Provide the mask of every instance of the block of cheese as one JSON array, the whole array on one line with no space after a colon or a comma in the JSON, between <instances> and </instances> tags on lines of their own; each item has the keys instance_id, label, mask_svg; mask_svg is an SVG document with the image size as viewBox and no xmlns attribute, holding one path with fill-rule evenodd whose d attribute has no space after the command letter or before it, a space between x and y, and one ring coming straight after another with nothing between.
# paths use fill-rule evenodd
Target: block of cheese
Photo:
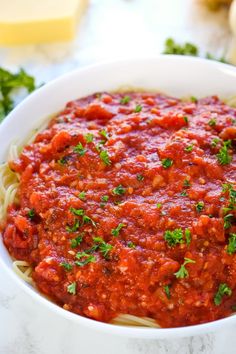
<instances>
[{"instance_id":1,"label":"block of cheese","mask_svg":"<svg viewBox=\"0 0 236 354\"><path fill-rule=\"evenodd\" d=\"M0 45L13 45L33 43L39 43L57 41L64 41L72 39L75 35L76 31L76 26L86 7L87 0L0 0Z\"/></svg>"}]
</instances>

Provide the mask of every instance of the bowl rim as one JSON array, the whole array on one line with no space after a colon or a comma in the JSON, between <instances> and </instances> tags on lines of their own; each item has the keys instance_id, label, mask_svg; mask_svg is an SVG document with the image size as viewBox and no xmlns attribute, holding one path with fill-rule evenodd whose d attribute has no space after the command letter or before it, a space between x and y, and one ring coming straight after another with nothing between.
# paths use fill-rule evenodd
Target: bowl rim
<instances>
[{"instance_id":1,"label":"bowl rim","mask_svg":"<svg viewBox=\"0 0 236 354\"><path fill-rule=\"evenodd\" d=\"M0 264L4 270L10 277L13 281L17 283L24 292L37 302L37 301L51 312L65 319L73 322L77 324L97 331L109 334L132 338L152 339L185 337L190 336L208 333L222 329L222 326L226 327L236 323L236 316L231 316L214 321L196 325L180 327L164 328L129 327L100 322L92 319L81 316L65 310L46 298L36 290L30 287L11 269L7 265L0 256ZM6 125L10 122L19 111L33 99L37 99L43 91L52 89L59 83L75 75L78 76L82 73L88 72L92 70L99 70L107 66L120 65L127 63L130 65L135 62L142 62L146 63L150 60L164 60L168 57L168 60L186 63L186 65L191 62L199 63L209 67L215 66L216 69L227 68L227 73L232 74L235 78L236 83L236 68L228 64L207 60L208 59L176 55L156 55L158 56L134 58L104 61L99 63L88 65L71 71L60 76L34 91L21 102L17 106L4 120L0 126L0 131L4 130ZM1 237L0 244L5 248Z\"/></svg>"}]
</instances>

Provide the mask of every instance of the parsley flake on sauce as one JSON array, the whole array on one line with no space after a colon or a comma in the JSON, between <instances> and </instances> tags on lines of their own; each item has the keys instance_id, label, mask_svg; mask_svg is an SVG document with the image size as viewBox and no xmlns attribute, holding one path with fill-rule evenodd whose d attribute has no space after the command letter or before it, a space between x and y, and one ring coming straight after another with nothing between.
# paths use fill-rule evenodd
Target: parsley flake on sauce
<instances>
[{"instance_id":1,"label":"parsley flake on sauce","mask_svg":"<svg viewBox=\"0 0 236 354\"><path fill-rule=\"evenodd\" d=\"M83 216L84 214L84 210L82 209L78 209L71 207L70 209L70 213L71 211L74 215L79 216Z\"/></svg>"},{"instance_id":2,"label":"parsley flake on sauce","mask_svg":"<svg viewBox=\"0 0 236 354\"><path fill-rule=\"evenodd\" d=\"M194 145L192 144L190 145L189 145L186 147L185 147L184 151L187 152L192 152Z\"/></svg>"},{"instance_id":3,"label":"parsley flake on sauce","mask_svg":"<svg viewBox=\"0 0 236 354\"><path fill-rule=\"evenodd\" d=\"M223 147L221 148L216 156L218 160L219 164L224 165L230 164L230 163L232 160L232 156L230 156L228 150L231 146L231 140L226 140L228 141L223 142Z\"/></svg>"},{"instance_id":4,"label":"parsley flake on sauce","mask_svg":"<svg viewBox=\"0 0 236 354\"><path fill-rule=\"evenodd\" d=\"M136 246L132 241L128 241L127 244L128 247L134 249L136 248Z\"/></svg>"},{"instance_id":5,"label":"parsley flake on sauce","mask_svg":"<svg viewBox=\"0 0 236 354\"><path fill-rule=\"evenodd\" d=\"M144 180L144 176L141 174L137 174L137 176L136 177L138 181L143 181Z\"/></svg>"},{"instance_id":6,"label":"parsley flake on sauce","mask_svg":"<svg viewBox=\"0 0 236 354\"><path fill-rule=\"evenodd\" d=\"M216 122L217 123L215 118L213 118L208 121L208 125L214 127L212 126L216 126Z\"/></svg>"},{"instance_id":7,"label":"parsley flake on sauce","mask_svg":"<svg viewBox=\"0 0 236 354\"><path fill-rule=\"evenodd\" d=\"M232 254L236 252L236 233L233 233L232 235L231 233L228 240L227 253Z\"/></svg>"},{"instance_id":8,"label":"parsley flake on sauce","mask_svg":"<svg viewBox=\"0 0 236 354\"><path fill-rule=\"evenodd\" d=\"M165 231L164 236L164 238L167 242L170 247L172 247L176 245L176 244L183 243L183 233L182 229L179 228L172 231L169 230Z\"/></svg>"},{"instance_id":9,"label":"parsley flake on sauce","mask_svg":"<svg viewBox=\"0 0 236 354\"><path fill-rule=\"evenodd\" d=\"M79 228L80 224L78 220L76 220L73 226L68 226L67 224L66 229L66 231L71 233L76 232Z\"/></svg>"},{"instance_id":10,"label":"parsley flake on sauce","mask_svg":"<svg viewBox=\"0 0 236 354\"><path fill-rule=\"evenodd\" d=\"M67 271L71 271L72 269L73 268L71 264L66 262L61 262L60 265L62 267Z\"/></svg>"},{"instance_id":11,"label":"parsley flake on sauce","mask_svg":"<svg viewBox=\"0 0 236 354\"><path fill-rule=\"evenodd\" d=\"M229 229L232 225L232 223L234 219L234 215L232 214L228 214L226 215L225 215L223 219L224 221L224 229Z\"/></svg>"},{"instance_id":12,"label":"parsley flake on sauce","mask_svg":"<svg viewBox=\"0 0 236 354\"><path fill-rule=\"evenodd\" d=\"M81 244L83 240L84 234L85 233L81 233L80 235L75 238L70 240L70 242L71 248L75 248Z\"/></svg>"},{"instance_id":13,"label":"parsley flake on sauce","mask_svg":"<svg viewBox=\"0 0 236 354\"><path fill-rule=\"evenodd\" d=\"M171 298L170 289L169 285L165 285L163 288L166 295L169 300Z\"/></svg>"},{"instance_id":14,"label":"parsley flake on sauce","mask_svg":"<svg viewBox=\"0 0 236 354\"><path fill-rule=\"evenodd\" d=\"M219 306L221 304L222 300L223 297L226 296L230 296L232 295L232 291L230 287L225 283L221 283L219 286L218 290L214 297L214 302L216 306Z\"/></svg>"},{"instance_id":15,"label":"parsley flake on sauce","mask_svg":"<svg viewBox=\"0 0 236 354\"><path fill-rule=\"evenodd\" d=\"M76 255L76 259L77 257L78 261L75 261L75 263L76 265L81 267L90 263L92 263L96 262L96 258L95 256L85 252L78 252Z\"/></svg>"},{"instance_id":16,"label":"parsley flake on sauce","mask_svg":"<svg viewBox=\"0 0 236 354\"><path fill-rule=\"evenodd\" d=\"M111 161L108 153L106 150L102 150L99 155L101 160L103 161L106 166L107 166L111 165Z\"/></svg>"},{"instance_id":17,"label":"parsley flake on sauce","mask_svg":"<svg viewBox=\"0 0 236 354\"><path fill-rule=\"evenodd\" d=\"M79 193L79 196L78 194L79 199L84 200L86 199L86 192L83 191Z\"/></svg>"},{"instance_id":18,"label":"parsley flake on sauce","mask_svg":"<svg viewBox=\"0 0 236 354\"><path fill-rule=\"evenodd\" d=\"M174 273L177 279L178 278L182 278L180 279L188 277L189 275L188 271L185 266L186 265L190 263L197 263L193 260L188 258L184 258L184 263L180 266L179 270L175 273Z\"/></svg>"},{"instance_id":19,"label":"parsley flake on sauce","mask_svg":"<svg viewBox=\"0 0 236 354\"><path fill-rule=\"evenodd\" d=\"M166 169L172 166L173 164L173 160L169 158L164 158L166 159L161 160L162 166Z\"/></svg>"},{"instance_id":20,"label":"parsley flake on sauce","mask_svg":"<svg viewBox=\"0 0 236 354\"><path fill-rule=\"evenodd\" d=\"M80 156L84 156L87 150L83 147L82 143L80 143L82 142L78 143L75 147L73 151L79 155Z\"/></svg>"},{"instance_id":21,"label":"parsley flake on sauce","mask_svg":"<svg viewBox=\"0 0 236 354\"><path fill-rule=\"evenodd\" d=\"M141 112L142 110L142 106L141 105L137 105L134 110L135 113Z\"/></svg>"},{"instance_id":22,"label":"parsley flake on sauce","mask_svg":"<svg viewBox=\"0 0 236 354\"><path fill-rule=\"evenodd\" d=\"M191 242L191 233L189 229L185 229L185 233L186 243L188 246Z\"/></svg>"},{"instance_id":23,"label":"parsley flake on sauce","mask_svg":"<svg viewBox=\"0 0 236 354\"><path fill-rule=\"evenodd\" d=\"M126 190L121 184L119 185L115 188L112 190L112 193L116 195L124 195Z\"/></svg>"},{"instance_id":24,"label":"parsley flake on sauce","mask_svg":"<svg viewBox=\"0 0 236 354\"><path fill-rule=\"evenodd\" d=\"M183 183L183 185L186 189L187 188L191 186L191 182L190 184L189 180L185 179Z\"/></svg>"},{"instance_id":25,"label":"parsley flake on sauce","mask_svg":"<svg viewBox=\"0 0 236 354\"><path fill-rule=\"evenodd\" d=\"M126 105L124 104L128 104L129 103L131 99L130 96L126 95L128 96L123 96L125 97L121 98L120 103Z\"/></svg>"},{"instance_id":26,"label":"parsley flake on sauce","mask_svg":"<svg viewBox=\"0 0 236 354\"><path fill-rule=\"evenodd\" d=\"M89 143L93 142L94 136L92 133L88 133L85 135L85 139L87 143Z\"/></svg>"},{"instance_id":27,"label":"parsley flake on sauce","mask_svg":"<svg viewBox=\"0 0 236 354\"><path fill-rule=\"evenodd\" d=\"M30 209L27 214L27 215L31 221L35 216L35 210L34 209Z\"/></svg>"},{"instance_id":28,"label":"parsley flake on sauce","mask_svg":"<svg viewBox=\"0 0 236 354\"><path fill-rule=\"evenodd\" d=\"M74 282L70 284L67 286L67 292L70 294L75 295L76 293L76 282Z\"/></svg>"},{"instance_id":29,"label":"parsley flake on sauce","mask_svg":"<svg viewBox=\"0 0 236 354\"><path fill-rule=\"evenodd\" d=\"M102 238L98 237L94 237L93 239L96 244L98 244L98 248L99 250L102 254L105 259L107 259L110 251L111 251L113 247L112 245L105 242Z\"/></svg>"},{"instance_id":30,"label":"parsley flake on sauce","mask_svg":"<svg viewBox=\"0 0 236 354\"><path fill-rule=\"evenodd\" d=\"M162 206L162 204L161 203L157 203L156 206L159 210Z\"/></svg>"},{"instance_id":31,"label":"parsley flake on sauce","mask_svg":"<svg viewBox=\"0 0 236 354\"><path fill-rule=\"evenodd\" d=\"M116 237L118 236L120 231L121 231L121 229L125 227L125 224L121 223L119 223L119 224L116 228L111 230L111 234Z\"/></svg>"},{"instance_id":32,"label":"parsley flake on sauce","mask_svg":"<svg viewBox=\"0 0 236 354\"><path fill-rule=\"evenodd\" d=\"M195 207L196 207L196 211L199 213L204 209L204 205L205 205L203 201L201 201L197 203Z\"/></svg>"},{"instance_id":33,"label":"parsley flake on sauce","mask_svg":"<svg viewBox=\"0 0 236 354\"><path fill-rule=\"evenodd\" d=\"M106 130L104 129L99 132L99 134L105 138L107 141L108 138L108 134Z\"/></svg>"}]
</instances>

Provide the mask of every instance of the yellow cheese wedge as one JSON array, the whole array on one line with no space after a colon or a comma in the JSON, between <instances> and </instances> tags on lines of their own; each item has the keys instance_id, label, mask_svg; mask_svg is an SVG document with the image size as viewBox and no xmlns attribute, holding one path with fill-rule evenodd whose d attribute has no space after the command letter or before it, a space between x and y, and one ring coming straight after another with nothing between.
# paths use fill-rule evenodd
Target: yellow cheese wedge
<instances>
[{"instance_id":1,"label":"yellow cheese wedge","mask_svg":"<svg viewBox=\"0 0 236 354\"><path fill-rule=\"evenodd\" d=\"M75 36L77 23L87 5L87 0L0 0L0 45L12 45L34 43L71 40Z\"/></svg>"}]
</instances>

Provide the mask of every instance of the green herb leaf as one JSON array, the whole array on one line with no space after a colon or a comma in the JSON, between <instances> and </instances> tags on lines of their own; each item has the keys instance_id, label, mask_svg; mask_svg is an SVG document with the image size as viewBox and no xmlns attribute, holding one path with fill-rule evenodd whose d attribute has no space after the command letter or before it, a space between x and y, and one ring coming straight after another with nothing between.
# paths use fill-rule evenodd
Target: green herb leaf
<instances>
[{"instance_id":1,"label":"green herb leaf","mask_svg":"<svg viewBox=\"0 0 236 354\"><path fill-rule=\"evenodd\" d=\"M185 229L185 233L186 243L188 245L190 245L191 241L191 233L189 229Z\"/></svg>"},{"instance_id":2,"label":"green herb leaf","mask_svg":"<svg viewBox=\"0 0 236 354\"><path fill-rule=\"evenodd\" d=\"M220 149L218 154L216 155L219 163L222 165L226 165L231 163L230 162L232 161L232 156L230 156L228 150L231 146L231 140L230 140L223 142L223 147Z\"/></svg>"},{"instance_id":3,"label":"green herb leaf","mask_svg":"<svg viewBox=\"0 0 236 354\"><path fill-rule=\"evenodd\" d=\"M134 249L136 248L136 246L132 241L128 241L127 244L128 247Z\"/></svg>"},{"instance_id":4,"label":"green herb leaf","mask_svg":"<svg viewBox=\"0 0 236 354\"><path fill-rule=\"evenodd\" d=\"M188 258L184 258L184 263L180 266L179 270L175 273L174 273L177 279L178 278L185 278L189 276L188 270L185 268L185 264L186 265L190 263L197 263L193 260Z\"/></svg>"},{"instance_id":5,"label":"green herb leaf","mask_svg":"<svg viewBox=\"0 0 236 354\"><path fill-rule=\"evenodd\" d=\"M76 232L78 229L80 225L78 220L76 220L73 226L68 226L67 224L66 229L66 231L72 233L72 232Z\"/></svg>"},{"instance_id":6,"label":"green herb leaf","mask_svg":"<svg viewBox=\"0 0 236 354\"><path fill-rule=\"evenodd\" d=\"M70 212L71 212L75 215L79 216L83 216L84 214L84 210L82 209L76 209L72 207L70 208Z\"/></svg>"},{"instance_id":7,"label":"green herb leaf","mask_svg":"<svg viewBox=\"0 0 236 354\"><path fill-rule=\"evenodd\" d=\"M140 174L136 174L138 175L136 177L138 181L143 181L144 180L144 176Z\"/></svg>"},{"instance_id":8,"label":"green herb leaf","mask_svg":"<svg viewBox=\"0 0 236 354\"><path fill-rule=\"evenodd\" d=\"M171 298L170 289L169 285L165 285L163 288L168 299L170 299Z\"/></svg>"},{"instance_id":9,"label":"green herb leaf","mask_svg":"<svg viewBox=\"0 0 236 354\"><path fill-rule=\"evenodd\" d=\"M106 130L104 129L100 131L99 134L103 136L107 141L108 138L108 134Z\"/></svg>"},{"instance_id":10,"label":"green herb leaf","mask_svg":"<svg viewBox=\"0 0 236 354\"><path fill-rule=\"evenodd\" d=\"M162 204L161 203L157 203L156 206L159 210L162 206Z\"/></svg>"},{"instance_id":11,"label":"green herb leaf","mask_svg":"<svg viewBox=\"0 0 236 354\"><path fill-rule=\"evenodd\" d=\"M228 240L227 253L232 254L236 252L236 233L233 233L232 235L231 233Z\"/></svg>"},{"instance_id":12,"label":"green herb leaf","mask_svg":"<svg viewBox=\"0 0 236 354\"><path fill-rule=\"evenodd\" d=\"M217 145L220 141L220 139L218 138L213 138L211 142L211 146L214 147L218 146Z\"/></svg>"},{"instance_id":13,"label":"green herb leaf","mask_svg":"<svg viewBox=\"0 0 236 354\"><path fill-rule=\"evenodd\" d=\"M168 158L161 160L162 166L166 169L172 166L173 164L173 160L169 158Z\"/></svg>"},{"instance_id":14,"label":"green herb leaf","mask_svg":"<svg viewBox=\"0 0 236 354\"><path fill-rule=\"evenodd\" d=\"M68 161L70 157L69 156L65 156L61 158L57 161L60 165L64 165L67 164Z\"/></svg>"},{"instance_id":15,"label":"green herb leaf","mask_svg":"<svg viewBox=\"0 0 236 354\"><path fill-rule=\"evenodd\" d=\"M80 156L84 156L87 150L83 147L82 143L80 143L82 142L78 143L75 147L73 151L79 155Z\"/></svg>"},{"instance_id":16,"label":"green herb leaf","mask_svg":"<svg viewBox=\"0 0 236 354\"><path fill-rule=\"evenodd\" d=\"M126 190L122 185L118 185L117 187L112 190L112 193L116 195L121 195L125 194Z\"/></svg>"},{"instance_id":17,"label":"green herb leaf","mask_svg":"<svg viewBox=\"0 0 236 354\"><path fill-rule=\"evenodd\" d=\"M172 38L168 38L165 42L165 48L163 54L168 54L183 55L198 56L198 49L194 44L187 42L185 44L181 45L175 42Z\"/></svg>"},{"instance_id":18,"label":"green herb leaf","mask_svg":"<svg viewBox=\"0 0 236 354\"><path fill-rule=\"evenodd\" d=\"M232 222L234 219L234 215L232 214L226 214L228 215L224 216L224 229L228 229L232 226Z\"/></svg>"},{"instance_id":19,"label":"green herb leaf","mask_svg":"<svg viewBox=\"0 0 236 354\"><path fill-rule=\"evenodd\" d=\"M77 294L76 293L76 282L74 282L72 283L67 286L67 292L73 295Z\"/></svg>"},{"instance_id":20,"label":"green herb leaf","mask_svg":"<svg viewBox=\"0 0 236 354\"><path fill-rule=\"evenodd\" d=\"M105 195L101 197L101 199L103 202L107 202L109 198L109 196L107 195Z\"/></svg>"},{"instance_id":21,"label":"green herb leaf","mask_svg":"<svg viewBox=\"0 0 236 354\"><path fill-rule=\"evenodd\" d=\"M195 96L191 96L190 99L193 103L197 103L198 101L198 100Z\"/></svg>"},{"instance_id":22,"label":"green herb leaf","mask_svg":"<svg viewBox=\"0 0 236 354\"><path fill-rule=\"evenodd\" d=\"M83 191L79 193L79 196L78 194L79 199L84 200L86 199L86 192Z\"/></svg>"},{"instance_id":23,"label":"green herb leaf","mask_svg":"<svg viewBox=\"0 0 236 354\"><path fill-rule=\"evenodd\" d=\"M73 267L72 266L72 265L66 262L61 262L60 265L62 267L67 271L71 271Z\"/></svg>"},{"instance_id":24,"label":"green herb leaf","mask_svg":"<svg viewBox=\"0 0 236 354\"><path fill-rule=\"evenodd\" d=\"M105 163L104 164L108 166L111 165L111 161L108 153L106 150L102 150L104 151L101 151L99 157L100 155L101 160Z\"/></svg>"},{"instance_id":25,"label":"green herb leaf","mask_svg":"<svg viewBox=\"0 0 236 354\"><path fill-rule=\"evenodd\" d=\"M214 127L212 126L216 126L216 122L217 123L215 118L213 118L208 121L208 125Z\"/></svg>"},{"instance_id":26,"label":"green herb leaf","mask_svg":"<svg viewBox=\"0 0 236 354\"><path fill-rule=\"evenodd\" d=\"M180 197L181 196L185 197L188 196L187 191L184 191L180 193Z\"/></svg>"},{"instance_id":27,"label":"green herb leaf","mask_svg":"<svg viewBox=\"0 0 236 354\"><path fill-rule=\"evenodd\" d=\"M194 145L192 144L190 145L186 147L185 147L184 151L187 152L192 152Z\"/></svg>"},{"instance_id":28,"label":"green herb leaf","mask_svg":"<svg viewBox=\"0 0 236 354\"><path fill-rule=\"evenodd\" d=\"M83 215L82 223L84 224L91 223L95 228L97 226L95 221L90 218L89 216L85 215Z\"/></svg>"},{"instance_id":29,"label":"green herb leaf","mask_svg":"<svg viewBox=\"0 0 236 354\"><path fill-rule=\"evenodd\" d=\"M131 99L130 96L124 96L120 101L121 104L128 104L129 103Z\"/></svg>"},{"instance_id":30,"label":"green herb leaf","mask_svg":"<svg viewBox=\"0 0 236 354\"><path fill-rule=\"evenodd\" d=\"M164 236L164 238L167 242L170 247L172 247L176 245L176 244L183 243L183 232L181 228L171 231L169 230L165 231Z\"/></svg>"},{"instance_id":31,"label":"green herb leaf","mask_svg":"<svg viewBox=\"0 0 236 354\"><path fill-rule=\"evenodd\" d=\"M197 203L195 207L196 207L196 211L199 213L204 209L204 205L205 205L203 201L201 201Z\"/></svg>"},{"instance_id":32,"label":"green herb leaf","mask_svg":"<svg viewBox=\"0 0 236 354\"><path fill-rule=\"evenodd\" d=\"M100 251L106 260L108 257L108 255L110 251L111 251L113 247L112 245L105 242L102 238L98 237L95 237L93 238L94 242L98 244L98 247Z\"/></svg>"},{"instance_id":33,"label":"green herb leaf","mask_svg":"<svg viewBox=\"0 0 236 354\"><path fill-rule=\"evenodd\" d=\"M76 259L77 257L78 261L75 261L75 263L76 265L81 267L90 263L92 263L96 262L96 257L93 255L89 254L85 252L78 252L76 255ZM84 258L82 261L81 258Z\"/></svg>"},{"instance_id":34,"label":"green herb leaf","mask_svg":"<svg viewBox=\"0 0 236 354\"><path fill-rule=\"evenodd\" d=\"M34 209L30 209L27 214L27 216L28 216L30 220L34 219L35 215L35 210Z\"/></svg>"},{"instance_id":35,"label":"green herb leaf","mask_svg":"<svg viewBox=\"0 0 236 354\"><path fill-rule=\"evenodd\" d=\"M219 286L217 293L215 294L214 301L215 305L218 306L221 304L223 296L230 296L232 295L232 291L227 284L223 283L222 282Z\"/></svg>"},{"instance_id":36,"label":"green herb leaf","mask_svg":"<svg viewBox=\"0 0 236 354\"><path fill-rule=\"evenodd\" d=\"M119 223L119 224L116 228L111 230L111 234L116 237L119 235L120 230L124 227L125 227L125 224L121 223Z\"/></svg>"},{"instance_id":37,"label":"green herb leaf","mask_svg":"<svg viewBox=\"0 0 236 354\"><path fill-rule=\"evenodd\" d=\"M75 238L70 240L70 242L71 248L75 248L79 246L82 242L83 241L84 233L81 233L80 235Z\"/></svg>"},{"instance_id":38,"label":"green herb leaf","mask_svg":"<svg viewBox=\"0 0 236 354\"><path fill-rule=\"evenodd\" d=\"M183 185L186 189L187 188L191 186L191 182L190 184L189 180L185 179L183 183Z\"/></svg>"},{"instance_id":39,"label":"green herb leaf","mask_svg":"<svg viewBox=\"0 0 236 354\"><path fill-rule=\"evenodd\" d=\"M88 133L85 135L85 139L87 143L89 143L93 142L94 136L92 133Z\"/></svg>"},{"instance_id":40,"label":"green herb leaf","mask_svg":"<svg viewBox=\"0 0 236 354\"><path fill-rule=\"evenodd\" d=\"M134 110L135 113L141 112L142 110L142 106L141 105L137 105Z\"/></svg>"}]
</instances>

